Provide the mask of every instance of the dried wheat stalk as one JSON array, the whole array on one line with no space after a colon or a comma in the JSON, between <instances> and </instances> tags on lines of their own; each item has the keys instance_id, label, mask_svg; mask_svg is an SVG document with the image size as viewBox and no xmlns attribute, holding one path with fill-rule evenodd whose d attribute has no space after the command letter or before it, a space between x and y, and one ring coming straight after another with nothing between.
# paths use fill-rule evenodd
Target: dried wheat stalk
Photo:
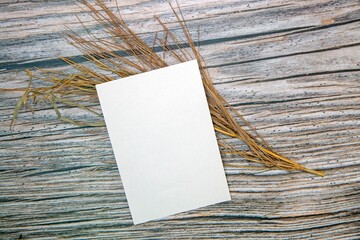
<instances>
[{"instance_id":1,"label":"dried wheat stalk","mask_svg":"<svg viewBox=\"0 0 360 240\"><path fill-rule=\"evenodd\" d=\"M33 74L28 69L26 72L30 79L28 86L16 105L11 123L15 120L22 105L32 110L30 104L43 101L49 103L55 111L58 117L62 121L82 126L104 126L104 122L100 114L87 105L88 101L97 101L95 86L97 84L167 66L169 62L174 63L197 59L199 66L215 131L219 135L218 143L223 154L238 155L250 161L261 164L268 169L278 169L291 171L299 170L322 176L323 172L309 169L275 152L270 146L242 116L228 104L226 100L221 97L213 85L202 58L192 39L182 13L177 4L177 8L170 6L186 38L186 43L181 44L177 37L173 34L159 17L154 17L162 28L162 37L155 35L154 42L152 46L145 43L134 31L129 28L120 15L112 11L100 0L96 0L94 5L82 0L81 5L92 12L92 18L103 27L106 37L97 37L79 20L88 33L86 37L81 36L70 30L66 37L67 41L81 51L94 66L92 69L82 64L76 63L66 58L61 58L78 72L70 74L47 70L40 70L40 75L35 78L50 83L44 87L32 87ZM100 117L101 121L91 122L87 121L81 122L62 116L58 108L59 104L83 109ZM247 150L239 150L221 138L221 135L238 139L247 145ZM154 51L154 45L162 46L163 56Z\"/></svg>"}]
</instances>

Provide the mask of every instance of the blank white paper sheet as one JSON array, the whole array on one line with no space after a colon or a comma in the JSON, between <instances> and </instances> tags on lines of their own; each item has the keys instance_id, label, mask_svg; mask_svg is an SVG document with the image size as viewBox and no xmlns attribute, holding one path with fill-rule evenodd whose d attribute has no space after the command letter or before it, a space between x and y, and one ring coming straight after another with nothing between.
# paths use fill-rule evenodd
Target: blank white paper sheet
<instances>
[{"instance_id":1,"label":"blank white paper sheet","mask_svg":"<svg viewBox=\"0 0 360 240\"><path fill-rule=\"evenodd\" d=\"M212 122L197 62L194 60L183 63L101 84L96 86L107 128L134 224L137 224L221 202L231 200L227 183Z\"/></svg>"}]
</instances>

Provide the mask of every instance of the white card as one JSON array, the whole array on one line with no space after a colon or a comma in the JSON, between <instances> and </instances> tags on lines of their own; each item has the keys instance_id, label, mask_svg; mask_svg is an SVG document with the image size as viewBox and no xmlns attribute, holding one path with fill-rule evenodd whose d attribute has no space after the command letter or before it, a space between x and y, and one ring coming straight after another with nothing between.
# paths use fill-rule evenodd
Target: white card
<instances>
[{"instance_id":1,"label":"white card","mask_svg":"<svg viewBox=\"0 0 360 240\"><path fill-rule=\"evenodd\" d=\"M231 200L215 134L197 62L195 60L183 63L113 81L97 85L96 87L113 149L134 224L137 224L205 206L225 201Z\"/></svg>"}]
</instances>

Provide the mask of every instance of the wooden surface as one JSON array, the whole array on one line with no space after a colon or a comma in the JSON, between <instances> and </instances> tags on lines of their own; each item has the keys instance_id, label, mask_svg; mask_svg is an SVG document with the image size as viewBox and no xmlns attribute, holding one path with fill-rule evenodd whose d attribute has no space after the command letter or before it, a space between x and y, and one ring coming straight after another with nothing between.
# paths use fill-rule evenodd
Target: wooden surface
<instances>
[{"instance_id":1,"label":"wooden surface","mask_svg":"<svg viewBox=\"0 0 360 240\"><path fill-rule=\"evenodd\" d=\"M217 88L223 96L241 112L278 151L311 168L325 170L326 177L318 177L303 173L289 173L278 171L258 173L250 169L225 168L233 201L171 216L163 220L133 226L107 133L105 128L82 128L58 122L54 113L48 106L39 104L36 114L21 113L12 134L7 127L20 93L0 93L0 239L169 239L208 238L263 239L356 239L360 236L360 1L329 1L325 0L299 1L274 0L270 1L205 1L185 0L180 2L191 32L196 36L199 28L201 49ZM68 69L56 58L60 56L79 56L79 52L66 44L61 35L65 31L64 24L83 34L74 14L85 20L90 20L87 12L82 11L71 1L54 1L0 0L0 88L24 87L28 82L22 70L31 67L59 68ZM151 37L144 33L157 30L151 17L154 12L169 21L174 21L166 1L119 0L124 19L149 41ZM81 119L87 116L67 108L67 114ZM240 159L224 159L224 163L245 161ZM93 31L98 31L99 27L88 21ZM116 6L112 0L109 6Z\"/></svg>"}]
</instances>

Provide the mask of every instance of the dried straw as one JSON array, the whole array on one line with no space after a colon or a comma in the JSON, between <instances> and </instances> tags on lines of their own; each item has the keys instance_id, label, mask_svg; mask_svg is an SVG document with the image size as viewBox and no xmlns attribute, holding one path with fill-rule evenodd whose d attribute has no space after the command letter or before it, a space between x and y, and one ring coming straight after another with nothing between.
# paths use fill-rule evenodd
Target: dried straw
<instances>
[{"instance_id":1,"label":"dried straw","mask_svg":"<svg viewBox=\"0 0 360 240\"><path fill-rule=\"evenodd\" d=\"M81 36L69 29L69 33L65 37L67 41L81 51L89 62L93 64L91 68L66 58L60 58L78 71L72 74L40 69L40 74L37 79L46 82L48 86L40 87L32 87L33 73L27 69L26 73L30 79L29 84L15 107L11 125L13 124L22 106L32 109L29 103L46 102L50 104L61 121L82 126L105 126L101 114L88 105L88 101L97 101L95 86L97 84L167 66L171 63L178 63L197 58L215 131L218 133L218 141L222 153L226 155L238 155L252 162L260 164L268 169L278 169L292 171L298 170L322 176L323 172L309 169L275 152L270 146L256 131L217 91L213 85L203 59L193 41L180 8L169 4L186 39L186 43L181 44L177 37L173 34L159 17L155 16L156 20L162 28L162 38L155 34L152 46L145 43L124 21L120 15L112 11L100 0L96 0L94 5L82 0L80 6L91 11L93 19L103 27L103 32L107 37L97 37L78 19L87 32L85 37ZM78 121L62 116L59 110L58 104L65 106L75 107L85 110L94 115L100 117L101 121ZM246 150L237 149L220 136L226 136L232 139L239 139L247 146ZM160 46L163 52L162 56L154 51L154 45Z\"/></svg>"}]
</instances>

